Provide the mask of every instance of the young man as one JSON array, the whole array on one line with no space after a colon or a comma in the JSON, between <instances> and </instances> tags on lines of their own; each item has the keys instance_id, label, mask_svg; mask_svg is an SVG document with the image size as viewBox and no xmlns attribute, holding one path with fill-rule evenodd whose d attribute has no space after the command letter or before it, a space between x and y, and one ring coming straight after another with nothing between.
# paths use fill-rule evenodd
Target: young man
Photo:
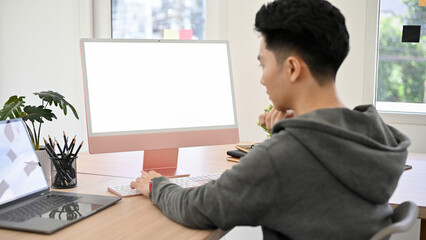
<instances>
[{"instance_id":1,"label":"young man","mask_svg":"<svg viewBox=\"0 0 426 240\"><path fill-rule=\"evenodd\" d=\"M214 228L229 229L237 225L262 226L264 239L368 239L377 231L390 223L391 208L388 203L404 167L409 139L397 130L385 124L372 106L359 106L353 110L347 109L339 99L335 87L335 76L349 49L349 37L342 14L328 2L323 0L277 0L263 6L256 15L255 29L262 34L259 53L259 59L263 70L262 81L275 108L269 114L260 116L262 123L274 130L269 139L258 145L232 169L225 171L219 179L194 189L182 189L154 172L145 173L130 185L149 197L170 219L192 228ZM149 193L149 181L153 187Z\"/></svg>"}]
</instances>

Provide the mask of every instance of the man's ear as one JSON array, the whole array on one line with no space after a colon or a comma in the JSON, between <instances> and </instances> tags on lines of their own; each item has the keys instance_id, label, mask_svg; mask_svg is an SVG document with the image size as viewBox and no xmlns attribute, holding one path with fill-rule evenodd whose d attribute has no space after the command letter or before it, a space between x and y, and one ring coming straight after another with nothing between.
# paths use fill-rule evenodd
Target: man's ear
<instances>
[{"instance_id":1,"label":"man's ear","mask_svg":"<svg viewBox=\"0 0 426 240\"><path fill-rule=\"evenodd\" d=\"M295 56L290 56L285 60L286 70L288 75L291 82L295 82L300 76L302 72L302 60L299 58Z\"/></svg>"}]
</instances>

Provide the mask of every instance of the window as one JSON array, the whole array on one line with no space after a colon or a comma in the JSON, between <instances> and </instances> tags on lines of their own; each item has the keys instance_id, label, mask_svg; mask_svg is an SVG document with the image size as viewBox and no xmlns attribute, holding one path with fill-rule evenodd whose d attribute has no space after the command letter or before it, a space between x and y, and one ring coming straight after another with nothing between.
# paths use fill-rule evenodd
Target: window
<instances>
[{"instance_id":1,"label":"window","mask_svg":"<svg viewBox=\"0 0 426 240\"><path fill-rule=\"evenodd\" d=\"M376 106L378 110L390 112L402 112L421 113L426 114L426 6L421 6L421 0L380 0L380 7L379 30L376 92Z\"/></svg>"},{"instance_id":2,"label":"window","mask_svg":"<svg viewBox=\"0 0 426 240\"><path fill-rule=\"evenodd\" d=\"M112 38L127 38L150 39L159 39L163 38L163 30L168 29L176 30L185 29L193 29L193 39L205 39L205 0L111 0L112 30Z\"/></svg>"}]
</instances>

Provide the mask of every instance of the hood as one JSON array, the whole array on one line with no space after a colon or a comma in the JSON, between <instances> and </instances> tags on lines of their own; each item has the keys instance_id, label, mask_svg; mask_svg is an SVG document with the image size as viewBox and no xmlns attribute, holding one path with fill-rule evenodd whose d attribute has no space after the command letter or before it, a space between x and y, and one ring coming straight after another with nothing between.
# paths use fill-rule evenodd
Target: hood
<instances>
[{"instance_id":1,"label":"hood","mask_svg":"<svg viewBox=\"0 0 426 240\"><path fill-rule=\"evenodd\" d=\"M362 197L374 203L382 203L387 202L397 186L399 178L403 171L407 155L407 148L410 144L410 139L394 128L385 124L372 105L363 105L352 110L344 108L321 109L290 119L280 121L273 127L273 134L284 130L300 141L329 172L347 187Z\"/></svg>"}]
</instances>

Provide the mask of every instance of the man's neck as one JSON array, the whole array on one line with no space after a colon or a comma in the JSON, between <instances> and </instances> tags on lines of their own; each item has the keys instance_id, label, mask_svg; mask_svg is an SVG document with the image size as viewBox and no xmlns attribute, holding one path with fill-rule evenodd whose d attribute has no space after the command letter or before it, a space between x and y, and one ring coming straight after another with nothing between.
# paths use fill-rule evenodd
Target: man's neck
<instances>
[{"instance_id":1,"label":"man's neck","mask_svg":"<svg viewBox=\"0 0 426 240\"><path fill-rule=\"evenodd\" d=\"M324 86L312 85L306 88L297 98L294 109L296 115L301 115L318 109L327 108L343 108L345 107L339 98L336 90L334 82L333 82Z\"/></svg>"}]
</instances>

